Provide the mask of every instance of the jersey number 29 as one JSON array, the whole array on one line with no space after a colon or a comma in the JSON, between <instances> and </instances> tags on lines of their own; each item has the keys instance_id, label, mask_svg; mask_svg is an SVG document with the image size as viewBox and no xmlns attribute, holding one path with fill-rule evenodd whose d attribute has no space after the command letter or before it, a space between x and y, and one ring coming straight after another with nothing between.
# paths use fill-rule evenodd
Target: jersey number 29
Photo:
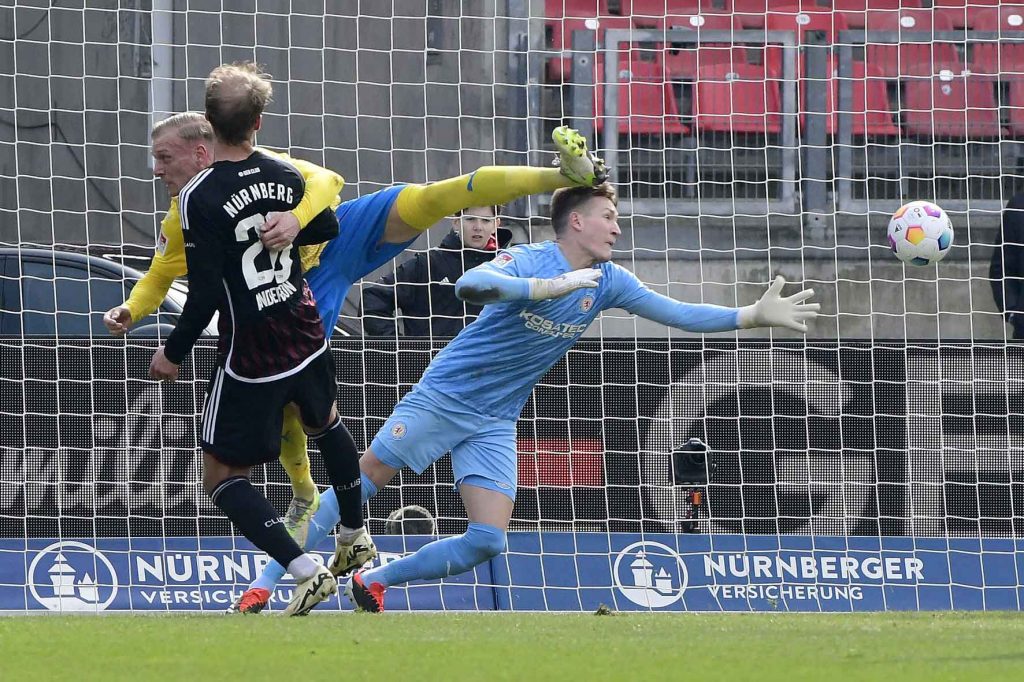
<instances>
[{"instance_id":1,"label":"jersey number 29","mask_svg":"<svg viewBox=\"0 0 1024 682\"><path fill-rule=\"evenodd\" d=\"M256 241L247 248L243 254L242 261L242 270L247 286L252 290L274 281L279 284L283 283L289 278L292 266L291 252L292 248L291 244L279 251L269 251L270 267L262 270L258 269L256 262L257 257L266 250L259 238L259 230L265 223L265 217L261 214L255 214L237 223L235 229L236 241L246 242L251 239L250 230L256 230Z\"/></svg>"}]
</instances>

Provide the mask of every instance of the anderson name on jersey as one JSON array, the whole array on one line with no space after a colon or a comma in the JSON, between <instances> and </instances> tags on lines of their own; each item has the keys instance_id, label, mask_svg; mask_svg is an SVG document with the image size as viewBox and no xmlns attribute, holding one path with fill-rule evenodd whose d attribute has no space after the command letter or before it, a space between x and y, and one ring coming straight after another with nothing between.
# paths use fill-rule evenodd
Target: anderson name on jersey
<instances>
[{"instance_id":1,"label":"anderson name on jersey","mask_svg":"<svg viewBox=\"0 0 1024 682\"><path fill-rule=\"evenodd\" d=\"M337 234L337 218L331 209L323 211L301 233L294 244L279 251L266 250L258 236L267 212L292 210L303 193L303 178L293 166L256 151L242 162L217 162L196 176L181 192L180 206L190 289L188 301L176 329L168 339L165 352L169 360L180 363L216 310L220 311L218 352L227 372L241 381L269 381L294 373L326 348L324 331L311 294L302 277L299 259L293 256L293 246L330 239Z\"/></svg>"}]
</instances>

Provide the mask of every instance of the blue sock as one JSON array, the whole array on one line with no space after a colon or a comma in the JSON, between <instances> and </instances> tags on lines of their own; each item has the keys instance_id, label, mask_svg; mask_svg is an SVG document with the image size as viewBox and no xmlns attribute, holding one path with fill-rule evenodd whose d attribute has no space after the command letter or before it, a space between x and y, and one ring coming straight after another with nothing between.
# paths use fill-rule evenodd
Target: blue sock
<instances>
[{"instance_id":1,"label":"blue sock","mask_svg":"<svg viewBox=\"0 0 1024 682\"><path fill-rule=\"evenodd\" d=\"M364 584L379 583L386 587L420 579L434 579L463 573L504 551L506 540L504 531L489 525L471 522L465 534L435 541L425 545L413 554L367 571L363 576Z\"/></svg>"},{"instance_id":2,"label":"blue sock","mask_svg":"<svg viewBox=\"0 0 1024 682\"><path fill-rule=\"evenodd\" d=\"M340 520L339 507L337 498L333 488L329 488L320 495L320 505L312 520L305 549L312 550L331 532ZM271 561L257 579L248 588L261 588L271 592L287 571L275 561ZM379 490L365 475L361 475L363 504Z\"/></svg>"}]
</instances>

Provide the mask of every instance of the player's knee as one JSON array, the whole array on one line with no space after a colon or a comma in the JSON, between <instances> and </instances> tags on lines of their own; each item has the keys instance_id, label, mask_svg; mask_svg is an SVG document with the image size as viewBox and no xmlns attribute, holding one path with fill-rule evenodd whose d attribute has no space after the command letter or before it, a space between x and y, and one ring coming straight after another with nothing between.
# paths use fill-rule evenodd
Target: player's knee
<instances>
[{"instance_id":1,"label":"player's knee","mask_svg":"<svg viewBox=\"0 0 1024 682\"><path fill-rule=\"evenodd\" d=\"M465 536L468 543L473 549L479 563L490 559L504 552L506 548L506 533L502 529L485 524L475 523L470 523Z\"/></svg>"}]
</instances>

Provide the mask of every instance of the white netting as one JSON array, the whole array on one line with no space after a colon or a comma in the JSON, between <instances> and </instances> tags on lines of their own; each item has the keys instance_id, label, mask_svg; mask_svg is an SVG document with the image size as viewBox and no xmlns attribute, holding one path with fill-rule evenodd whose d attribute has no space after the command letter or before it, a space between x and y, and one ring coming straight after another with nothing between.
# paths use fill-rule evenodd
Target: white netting
<instances>
[{"instance_id":1,"label":"white netting","mask_svg":"<svg viewBox=\"0 0 1024 682\"><path fill-rule=\"evenodd\" d=\"M79 542L132 562L133 608L173 608L139 588L191 573L174 584L239 588L254 571L251 555L243 572L220 563L203 579L204 549L190 538L231 536L230 526L200 490L195 432L212 349L198 350L186 382L159 388L144 376L155 340L109 341L99 319L132 285L111 263L144 269L168 198L151 176L148 129L170 112L202 109L202 79L220 63L253 58L274 74L275 97L258 141L343 173L345 200L402 182L435 181L489 164L546 164L550 129L565 121L582 128L616 171L624 232L614 258L658 291L682 300L734 305L752 302L775 273L815 289L824 309L807 340L753 332L700 338L618 313L606 314L538 387L519 424L520 489L511 530L543 532L516 538L461 606L485 608L486 599L523 608L587 607L604 586L585 588L593 565L605 565L632 605L669 606L618 569L626 557L642 566L655 540L704 570L706 583L742 582L770 552L831 550L846 558L895 537L912 556L931 553L947 570L914 578L913 565L880 577L911 592L885 592L875 607L1016 606L1015 545L1022 517L1021 359L993 299L989 270L1003 205L1022 187L1018 144L1024 90L1018 45L1024 10L979 4L912 11L884 1L876 8L716 2L373 2L160 2L21 3L0 7L0 354L0 601L22 593L38 568L60 578L74 547L36 554L56 542ZM357 283L340 322L352 336L336 340L341 412L363 447L444 341L361 338ZM912 199L934 200L948 211L956 229L956 246L937 268L906 268L889 251L883 234L891 210ZM405 473L369 504L371 530L380 536L395 509L418 504L437 516L439 533L461 533L466 524L447 458L422 476ZM689 608L759 608L773 598L798 608L858 608L849 590L800 597L778 592L788 573L777 565L758 576L777 589L686 602ZM516 241L548 238L544 196L504 207ZM291 497L287 479L276 463L253 474L280 509ZM1015 240L1007 234L1005 298L1016 301ZM28 246L105 257L102 263L25 251ZM676 451L691 437L711 446L705 459ZM439 225L411 251L436 247L449 228ZM796 581L833 588L826 566ZM226 593L198 598L202 608L220 609ZM1013 592L1013 601L993 601L993 583ZM154 322L175 322L172 304ZM314 454L314 478L327 480Z\"/></svg>"}]
</instances>

